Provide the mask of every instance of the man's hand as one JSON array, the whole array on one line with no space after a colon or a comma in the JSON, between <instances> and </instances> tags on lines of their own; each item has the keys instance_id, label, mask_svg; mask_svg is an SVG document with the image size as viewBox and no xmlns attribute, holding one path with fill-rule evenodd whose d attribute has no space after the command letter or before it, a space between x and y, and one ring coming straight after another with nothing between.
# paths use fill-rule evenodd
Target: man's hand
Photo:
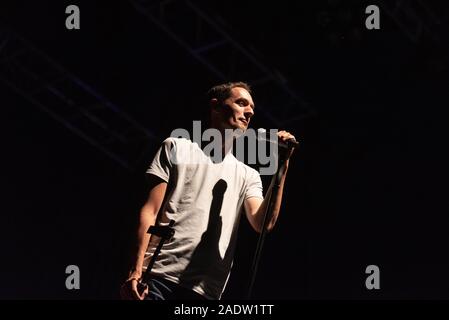
<instances>
[{"instance_id":1,"label":"man's hand","mask_svg":"<svg viewBox=\"0 0 449 320\"><path fill-rule=\"evenodd\" d=\"M138 278L132 277L125 281L125 283L121 286L120 293L122 299L125 300L143 300L148 294L148 286L145 285L142 289L137 279Z\"/></svg>"},{"instance_id":2,"label":"man's hand","mask_svg":"<svg viewBox=\"0 0 449 320\"><path fill-rule=\"evenodd\" d=\"M284 130L277 132L278 138L283 142L285 142L292 138L295 139L295 137L290 133ZM293 152L295 148L291 148L287 154L286 153L286 158L289 159L293 153Z\"/></svg>"}]
</instances>

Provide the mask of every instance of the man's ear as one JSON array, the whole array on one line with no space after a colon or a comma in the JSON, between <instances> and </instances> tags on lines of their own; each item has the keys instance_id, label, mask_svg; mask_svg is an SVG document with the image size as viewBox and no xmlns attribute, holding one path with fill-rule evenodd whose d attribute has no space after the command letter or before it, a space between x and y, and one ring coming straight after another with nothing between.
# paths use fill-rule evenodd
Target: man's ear
<instances>
[{"instance_id":1,"label":"man's ear","mask_svg":"<svg viewBox=\"0 0 449 320\"><path fill-rule=\"evenodd\" d=\"M209 105L210 103L211 111L215 113L219 112L218 111L219 103L218 104L218 99L214 98L212 100L211 98Z\"/></svg>"}]
</instances>

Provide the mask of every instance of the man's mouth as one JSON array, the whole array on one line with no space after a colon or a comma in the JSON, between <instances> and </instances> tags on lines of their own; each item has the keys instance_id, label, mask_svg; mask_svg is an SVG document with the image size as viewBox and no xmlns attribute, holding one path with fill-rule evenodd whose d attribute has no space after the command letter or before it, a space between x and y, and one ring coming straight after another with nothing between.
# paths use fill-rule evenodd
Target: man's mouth
<instances>
[{"instance_id":1,"label":"man's mouth","mask_svg":"<svg viewBox=\"0 0 449 320\"><path fill-rule=\"evenodd\" d=\"M245 118L239 118L240 122L241 121L246 125L248 125L248 123Z\"/></svg>"}]
</instances>

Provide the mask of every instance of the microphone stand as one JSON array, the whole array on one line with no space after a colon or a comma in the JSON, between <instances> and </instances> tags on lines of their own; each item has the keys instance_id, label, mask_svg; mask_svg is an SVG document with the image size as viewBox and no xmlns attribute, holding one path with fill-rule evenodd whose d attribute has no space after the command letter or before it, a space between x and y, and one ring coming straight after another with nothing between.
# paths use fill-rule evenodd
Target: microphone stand
<instances>
[{"instance_id":1,"label":"microphone stand","mask_svg":"<svg viewBox=\"0 0 449 320\"><path fill-rule=\"evenodd\" d=\"M253 260L251 270L251 278L247 294L247 299L251 298L253 288L256 276L260 258L265 238L267 232L267 228L268 224L271 219L274 210L275 200L279 192L280 185L283 174L285 170L287 157L286 156L294 146L289 146L285 148L288 149L285 154L280 155L277 170L273 176L271 180L273 184L271 193L268 200L268 204L265 211L264 215L263 224L263 228L259 236L254 257Z\"/></svg>"},{"instance_id":2,"label":"microphone stand","mask_svg":"<svg viewBox=\"0 0 449 320\"><path fill-rule=\"evenodd\" d=\"M147 232L156 236L161 237L157 247L154 252L145 272L144 273L138 285L139 290L143 291L148 285L151 275L151 271L156 260L161 250L164 243L172 238L175 232L173 227L175 222L174 220L170 220L169 225L165 226L150 226Z\"/></svg>"}]
</instances>

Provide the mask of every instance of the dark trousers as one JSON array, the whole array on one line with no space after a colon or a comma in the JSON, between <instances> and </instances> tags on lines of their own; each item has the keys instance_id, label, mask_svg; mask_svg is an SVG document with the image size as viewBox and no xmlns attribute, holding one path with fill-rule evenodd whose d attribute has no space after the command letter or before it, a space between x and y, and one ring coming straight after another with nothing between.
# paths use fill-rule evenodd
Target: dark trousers
<instances>
[{"instance_id":1,"label":"dark trousers","mask_svg":"<svg viewBox=\"0 0 449 320\"><path fill-rule=\"evenodd\" d=\"M206 300L206 298L199 294L189 289L184 288L173 282L157 277L153 277L148 281L149 293L145 299L148 300Z\"/></svg>"}]
</instances>

